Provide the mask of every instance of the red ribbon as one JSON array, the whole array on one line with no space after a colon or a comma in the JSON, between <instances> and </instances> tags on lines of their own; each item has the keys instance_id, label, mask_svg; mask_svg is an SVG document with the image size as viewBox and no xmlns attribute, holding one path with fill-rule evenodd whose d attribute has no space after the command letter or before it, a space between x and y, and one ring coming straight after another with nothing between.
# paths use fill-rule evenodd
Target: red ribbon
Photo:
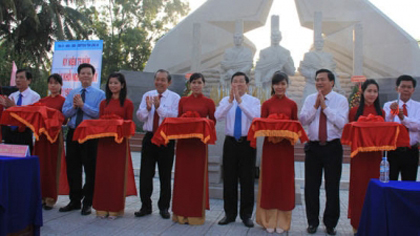
<instances>
[{"instance_id":1,"label":"red ribbon","mask_svg":"<svg viewBox=\"0 0 420 236\"><path fill-rule=\"evenodd\" d=\"M181 116L181 118L199 118L201 117L199 113L196 111L188 111L184 113Z\"/></svg>"},{"instance_id":2,"label":"red ribbon","mask_svg":"<svg viewBox=\"0 0 420 236\"><path fill-rule=\"evenodd\" d=\"M268 119L283 120L290 120L290 118L286 115L282 113L272 113L274 114L270 114L267 118Z\"/></svg>"},{"instance_id":3,"label":"red ribbon","mask_svg":"<svg viewBox=\"0 0 420 236\"><path fill-rule=\"evenodd\" d=\"M382 116L374 115L372 114L367 115L369 116L359 116L358 120L356 121L361 122L384 122L384 120Z\"/></svg>"}]
</instances>

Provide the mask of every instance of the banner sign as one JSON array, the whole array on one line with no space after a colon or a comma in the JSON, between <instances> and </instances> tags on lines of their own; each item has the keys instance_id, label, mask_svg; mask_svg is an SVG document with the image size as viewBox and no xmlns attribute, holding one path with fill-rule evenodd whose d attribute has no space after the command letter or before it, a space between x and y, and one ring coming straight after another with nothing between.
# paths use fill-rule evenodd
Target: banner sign
<instances>
[{"instance_id":1,"label":"banner sign","mask_svg":"<svg viewBox=\"0 0 420 236\"><path fill-rule=\"evenodd\" d=\"M29 155L29 146L27 145L18 145L4 144L0 144L0 156L19 157L28 157Z\"/></svg>"},{"instance_id":2,"label":"banner sign","mask_svg":"<svg viewBox=\"0 0 420 236\"><path fill-rule=\"evenodd\" d=\"M92 41L56 41L54 45L54 50L52 68L51 73L57 73L61 75L63 79L62 94L65 98L71 90L80 86L81 86L78 76L77 69L80 64L85 63L92 64L95 68L95 74L93 78L92 86L100 89L101 79L102 58L103 46L103 40L96 40Z\"/></svg>"},{"instance_id":3,"label":"banner sign","mask_svg":"<svg viewBox=\"0 0 420 236\"><path fill-rule=\"evenodd\" d=\"M351 78L351 82L358 83L358 82L363 83L365 80L366 82L366 77L364 76L352 76Z\"/></svg>"}]
</instances>

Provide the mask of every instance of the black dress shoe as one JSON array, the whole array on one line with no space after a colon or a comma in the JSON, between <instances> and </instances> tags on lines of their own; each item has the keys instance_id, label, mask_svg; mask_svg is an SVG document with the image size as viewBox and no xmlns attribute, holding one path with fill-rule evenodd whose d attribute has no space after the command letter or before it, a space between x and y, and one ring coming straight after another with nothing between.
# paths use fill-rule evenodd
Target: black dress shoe
<instances>
[{"instance_id":1,"label":"black dress shoe","mask_svg":"<svg viewBox=\"0 0 420 236\"><path fill-rule=\"evenodd\" d=\"M151 210L147 210L142 208L143 209L141 209L138 211L134 213L136 217L140 217L148 215L150 215L152 211Z\"/></svg>"},{"instance_id":2,"label":"black dress shoe","mask_svg":"<svg viewBox=\"0 0 420 236\"><path fill-rule=\"evenodd\" d=\"M327 229L326 230L328 235L336 235L337 232L336 231L334 227L327 227Z\"/></svg>"},{"instance_id":3,"label":"black dress shoe","mask_svg":"<svg viewBox=\"0 0 420 236\"><path fill-rule=\"evenodd\" d=\"M170 214L167 209L162 209L164 210L160 210L160 214L163 219L169 219L170 218Z\"/></svg>"},{"instance_id":4,"label":"black dress shoe","mask_svg":"<svg viewBox=\"0 0 420 236\"><path fill-rule=\"evenodd\" d=\"M81 205L80 203L70 202L67 206L63 207L62 206L59 210L59 212L68 212L73 210L77 210L81 209Z\"/></svg>"},{"instance_id":5,"label":"black dress shoe","mask_svg":"<svg viewBox=\"0 0 420 236\"><path fill-rule=\"evenodd\" d=\"M254 227L254 223L253 222L250 218L247 218L242 220L244 225L247 227L252 228L250 227Z\"/></svg>"},{"instance_id":6,"label":"black dress shoe","mask_svg":"<svg viewBox=\"0 0 420 236\"><path fill-rule=\"evenodd\" d=\"M232 222L235 222L235 219L233 218L228 218L226 215L223 219L218 222L219 225L224 225L228 224Z\"/></svg>"},{"instance_id":7,"label":"black dress shoe","mask_svg":"<svg viewBox=\"0 0 420 236\"><path fill-rule=\"evenodd\" d=\"M313 234L316 233L318 226L313 225L309 225L307 229L307 231L309 234Z\"/></svg>"},{"instance_id":8,"label":"black dress shoe","mask_svg":"<svg viewBox=\"0 0 420 236\"><path fill-rule=\"evenodd\" d=\"M49 210L53 209L53 207L45 205L43 207L44 210Z\"/></svg>"},{"instance_id":9,"label":"black dress shoe","mask_svg":"<svg viewBox=\"0 0 420 236\"><path fill-rule=\"evenodd\" d=\"M91 214L91 206L89 205L83 205L81 213L81 215L87 215Z\"/></svg>"}]
</instances>

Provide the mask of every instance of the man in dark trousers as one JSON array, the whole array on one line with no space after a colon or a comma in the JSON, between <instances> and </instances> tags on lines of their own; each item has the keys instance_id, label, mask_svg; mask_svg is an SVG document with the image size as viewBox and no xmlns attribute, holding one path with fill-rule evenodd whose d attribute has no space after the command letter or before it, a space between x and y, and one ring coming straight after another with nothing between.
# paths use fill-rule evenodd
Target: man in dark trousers
<instances>
[{"instance_id":1,"label":"man in dark trousers","mask_svg":"<svg viewBox=\"0 0 420 236\"><path fill-rule=\"evenodd\" d=\"M70 119L68 123L68 131L66 141L66 153L67 175L70 191L69 195L70 203L66 206L59 209L60 212L67 212L81 208L81 202L83 199L82 215L87 215L91 214L91 209L93 198L97 145L97 140L90 140L80 145L77 141L73 141L73 134L78 125L84 120L89 119L97 119L99 116L99 106L101 101L105 99L105 93L101 90L91 86L93 78L95 74L95 69L91 64L83 63L78 68L78 76L81 83L81 86L72 90L66 98L63 108L63 113L65 117ZM82 167L85 172L85 183L82 189Z\"/></svg>"},{"instance_id":2,"label":"man in dark trousers","mask_svg":"<svg viewBox=\"0 0 420 236\"><path fill-rule=\"evenodd\" d=\"M394 151L388 151L388 158L390 166L389 174L390 180L398 180L401 172L401 180L416 181L419 161L419 145L420 133L419 135L420 127L420 103L411 99L411 97L414 93L417 82L412 76L406 75L401 75L396 81L396 90L399 94L399 102L391 101L384 104L384 110L386 114L385 120L391 122L397 122L403 124L409 132L410 140L410 147L402 147L398 148ZM399 108L398 115L392 114L391 109L395 110Z\"/></svg>"},{"instance_id":3,"label":"man in dark trousers","mask_svg":"<svg viewBox=\"0 0 420 236\"><path fill-rule=\"evenodd\" d=\"M140 176L140 195L142 206L140 210L134 213L136 217L140 217L151 214L152 210L152 204L151 197L153 190L153 178L155 174L156 162L159 170L160 186L160 197L158 203L161 217L165 219L170 219L170 214L168 211L170 205L171 193L171 175L174 157L174 140L170 141L166 146L157 146L151 142L154 133L166 117L178 117L178 104L180 99L179 95L167 89L171 83L171 77L168 71L161 69L155 73L154 78L155 90L148 91L144 94L138 110L136 114L139 120L144 122L143 130L146 131L142 145Z\"/></svg>"},{"instance_id":4,"label":"man in dark trousers","mask_svg":"<svg viewBox=\"0 0 420 236\"><path fill-rule=\"evenodd\" d=\"M247 137L248 131L253 119L260 117L260 100L252 96L247 94L249 79L247 75L241 72L236 72L231 79L231 86L230 95L221 100L215 112L215 118L219 121L225 121L225 132L226 136L223 148L223 190L225 217L217 224L225 225L235 221L237 216L238 188L238 179L241 187L240 210L240 217L246 227L253 227L254 225L251 219L254 203L254 185L255 173L256 149L251 147Z\"/></svg>"},{"instance_id":5,"label":"man in dark trousers","mask_svg":"<svg viewBox=\"0 0 420 236\"><path fill-rule=\"evenodd\" d=\"M299 117L300 122L305 126L308 126L308 135L310 142L305 144L305 196L306 212L308 223L307 233L313 234L316 232L319 224L319 191L322 180L322 172L325 171L326 207L324 213L323 220L328 234L333 235L337 234L335 228L338 222L340 214L340 210L339 189L341 176L343 152L342 146L340 140L342 134L342 130L348 121L349 106L347 100L344 96L333 91L335 80L335 75L330 71L325 69L321 69L316 72L315 82L318 93L312 94L307 97L305 101Z\"/></svg>"}]
</instances>

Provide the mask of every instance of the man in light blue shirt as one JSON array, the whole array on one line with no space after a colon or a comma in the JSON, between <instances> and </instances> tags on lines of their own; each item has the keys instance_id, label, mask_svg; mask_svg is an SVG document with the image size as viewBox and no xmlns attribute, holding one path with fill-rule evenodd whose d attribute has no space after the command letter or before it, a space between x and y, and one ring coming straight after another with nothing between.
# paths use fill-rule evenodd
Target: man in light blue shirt
<instances>
[{"instance_id":1,"label":"man in light blue shirt","mask_svg":"<svg viewBox=\"0 0 420 236\"><path fill-rule=\"evenodd\" d=\"M65 117L70 119L68 123L68 131L66 141L66 153L67 175L70 191L69 195L70 203L66 206L59 209L60 212L67 212L81 208L81 202L83 198L83 207L81 212L82 216L91 214L91 209L93 197L94 184L96 160L97 146L97 140L90 140L80 145L77 141L73 141L73 134L75 129L83 120L90 119L97 119L99 116L99 110L100 102L105 99L105 93L101 90L91 86L95 72L95 68L91 64L83 63L78 68L78 76L82 86L72 90L66 98L62 111ZM82 189L82 166L85 172L85 183Z\"/></svg>"}]
</instances>

